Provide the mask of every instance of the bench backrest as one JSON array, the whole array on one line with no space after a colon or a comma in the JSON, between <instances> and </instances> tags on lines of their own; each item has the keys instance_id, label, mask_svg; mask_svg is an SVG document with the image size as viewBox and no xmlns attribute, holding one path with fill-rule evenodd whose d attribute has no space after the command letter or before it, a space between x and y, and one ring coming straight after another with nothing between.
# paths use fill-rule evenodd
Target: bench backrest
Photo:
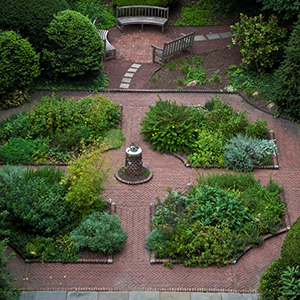
<instances>
[{"instance_id":1,"label":"bench backrest","mask_svg":"<svg viewBox=\"0 0 300 300\"><path fill-rule=\"evenodd\" d=\"M154 6L124 6L122 7L117 7L116 10L116 16L117 18L122 17L157 17L169 19L169 8L160 7Z\"/></svg>"},{"instance_id":2,"label":"bench backrest","mask_svg":"<svg viewBox=\"0 0 300 300\"><path fill-rule=\"evenodd\" d=\"M192 33L185 35L170 42L164 43L163 52L166 57L168 56L176 53L189 48L192 48L194 40L195 31L192 32Z\"/></svg>"}]
</instances>

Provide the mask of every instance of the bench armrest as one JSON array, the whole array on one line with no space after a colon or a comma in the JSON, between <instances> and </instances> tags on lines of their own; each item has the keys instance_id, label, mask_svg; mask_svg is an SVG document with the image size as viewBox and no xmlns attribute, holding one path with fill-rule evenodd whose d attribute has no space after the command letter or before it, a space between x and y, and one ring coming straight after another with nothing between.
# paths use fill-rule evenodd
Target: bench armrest
<instances>
[{"instance_id":1,"label":"bench armrest","mask_svg":"<svg viewBox=\"0 0 300 300\"><path fill-rule=\"evenodd\" d=\"M162 51L163 49L152 44L151 46L155 51L155 49L160 50Z\"/></svg>"}]
</instances>

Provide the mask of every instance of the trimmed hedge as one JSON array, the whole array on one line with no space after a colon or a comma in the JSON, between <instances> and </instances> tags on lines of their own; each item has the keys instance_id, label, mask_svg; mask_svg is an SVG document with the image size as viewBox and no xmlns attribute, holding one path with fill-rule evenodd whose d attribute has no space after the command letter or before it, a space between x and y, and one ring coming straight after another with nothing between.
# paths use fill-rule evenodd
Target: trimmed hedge
<instances>
[{"instance_id":1,"label":"trimmed hedge","mask_svg":"<svg viewBox=\"0 0 300 300\"><path fill-rule=\"evenodd\" d=\"M300 265L300 216L293 224L287 234L283 244L282 247L281 252L282 262L283 266L291 266L289 267Z\"/></svg>"}]
</instances>

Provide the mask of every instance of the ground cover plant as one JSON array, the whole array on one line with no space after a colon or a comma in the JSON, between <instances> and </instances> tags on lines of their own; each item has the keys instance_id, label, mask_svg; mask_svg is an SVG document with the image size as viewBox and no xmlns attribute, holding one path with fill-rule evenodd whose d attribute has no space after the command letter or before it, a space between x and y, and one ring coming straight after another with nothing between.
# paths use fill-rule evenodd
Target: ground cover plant
<instances>
[{"instance_id":1,"label":"ground cover plant","mask_svg":"<svg viewBox=\"0 0 300 300\"><path fill-rule=\"evenodd\" d=\"M261 243L264 234L277 232L283 215L285 206L279 195L281 188L271 177L267 186L263 187L259 182L255 180L252 174L212 174L205 177L200 175L195 186L184 195L168 188L168 193L163 200L158 199L156 213L151 222L154 229L150 234L147 241L147 247L155 252L155 258L170 258L182 261L184 265L206 267L210 265L222 266L227 264L243 252L246 245L252 244L257 245Z\"/></svg>"},{"instance_id":2,"label":"ground cover plant","mask_svg":"<svg viewBox=\"0 0 300 300\"><path fill-rule=\"evenodd\" d=\"M29 111L12 116L0 122L0 161L12 164L34 163L47 162L66 162L75 157L84 149L93 145L99 145L104 143L110 147L120 147L124 141L121 130L117 128L121 118L118 104L112 102L104 96L88 97L79 100L69 99L52 96L43 98L41 103L37 104L34 110ZM115 141L119 138L119 142Z\"/></svg>"},{"instance_id":3,"label":"ground cover plant","mask_svg":"<svg viewBox=\"0 0 300 300\"><path fill-rule=\"evenodd\" d=\"M103 148L85 153L68 167L67 175L59 168L45 166L34 171L30 168L23 168L19 166L5 166L0 169L0 210L6 213L6 218L0 224L1 235L9 239L10 243L26 258L37 258L41 260L49 260L76 261L81 254L81 250L86 248L105 254L110 254L121 249L127 237L122 229L120 219L116 216L110 216L104 213L106 202L103 196L108 170L103 155ZM92 228L86 224L91 218L98 227ZM92 230L97 230L97 238L93 240ZM110 229L109 234L96 228ZM80 236L81 232L85 232L85 236ZM106 226L103 225L103 220L106 220ZM119 245L115 245L117 239Z\"/></svg>"},{"instance_id":4,"label":"ground cover plant","mask_svg":"<svg viewBox=\"0 0 300 300\"><path fill-rule=\"evenodd\" d=\"M228 104L224 104L217 98L213 98L202 107L185 107L182 105L177 105L176 102L158 100L154 106L150 106L150 110L141 121L141 134L143 134L145 140L151 142L151 148L161 151L179 152L188 155L188 161L192 163L194 167L201 166L206 168L211 166L231 168L237 171L251 171L255 165L271 164L270 155L277 155L277 147L274 140L267 140L267 124L266 119L262 121L258 119L254 122L250 121L246 112L237 112Z\"/></svg>"}]
</instances>

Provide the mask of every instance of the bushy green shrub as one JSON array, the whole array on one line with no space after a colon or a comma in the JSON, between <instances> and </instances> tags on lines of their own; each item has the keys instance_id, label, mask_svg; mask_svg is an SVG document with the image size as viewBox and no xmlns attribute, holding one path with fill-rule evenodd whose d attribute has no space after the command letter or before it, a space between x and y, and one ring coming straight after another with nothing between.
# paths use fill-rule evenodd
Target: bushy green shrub
<instances>
[{"instance_id":1,"label":"bushy green shrub","mask_svg":"<svg viewBox=\"0 0 300 300\"><path fill-rule=\"evenodd\" d=\"M82 249L87 247L93 251L99 251L100 253L108 255L121 250L123 246L126 241L127 237L121 226L121 222L117 215L112 216L105 212L95 211L89 215L85 216L82 220L81 224L73 231L71 235L71 239L74 243L74 245Z\"/></svg>"},{"instance_id":2,"label":"bushy green shrub","mask_svg":"<svg viewBox=\"0 0 300 300\"><path fill-rule=\"evenodd\" d=\"M288 42L288 45L285 49L285 58L283 62L278 69L275 74L276 82L274 91L275 91L274 101L278 108L278 114L282 113L288 116L295 121L300 121L300 85L298 84L299 80L300 72L300 48L299 44L300 26L300 14L299 19L295 24L290 38Z\"/></svg>"},{"instance_id":3,"label":"bushy green shrub","mask_svg":"<svg viewBox=\"0 0 300 300\"><path fill-rule=\"evenodd\" d=\"M260 284L258 288L261 291L259 299L266 300L278 300L281 296L282 294L281 289L282 285L281 280L281 275L284 270L284 268L281 263L281 259L280 259L273 261L270 265L261 276Z\"/></svg>"},{"instance_id":4,"label":"bushy green shrub","mask_svg":"<svg viewBox=\"0 0 300 300\"><path fill-rule=\"evenodd\" d=\"M147 116L142 118L141 123L142 129L140 134L144 134L144 139L151 142L151 148L163 152L167 150L173 152L179 151L180 152L188 153L196 138L198 130L195 123L191 112L191 108L187 108L182 105L177 105L176 102L158 100L154 106L150 106L150 111L146 113Z\"/></svg>"},{"instance_id":5,"label":"bushy green shrub","mask_svg":"<svg viewBox=\"0 0 300 300\"><path fill-rule=\"evenodd\" d=\"M11 222L15 222L21 228L25 228L30 232L47 236L64 232L74 228L79 219L79 215L71 211L69 203L63 199L67 192L67 187L60 181L62 172L53 170L55 169L45 167L43 171L39 171L36 175L29 170L18 177L12 185L3 187L3 192L5 196L5 203L7 210L10 214L9 217ZM58 175L54 174L58 172Z\"/></svg>"},{"instance_id":6,"label":"bushy green shrub","mask_svg":"<svg viewBox=\"0 0 300 300\"><path fill-rule=\"evenodd\" d=\"M261 13L259 16L249 17L241 13L240 15L241 21L230 27L236 32L229 47L237 43L239 45L241 53L243 57L242 62L251 67L255 67L258 72L263 72L273 67L275 63L279 61L283 46L283 42L286 36L286 30L278 27L277 19L274 15L269 17L268 22L264 21L263 15Z\"/></svg>"},{"instance_id":7,"label":"bushy green shrub","mask_svg":"<svg viewBox=\"0 0 300 300\"><path fill-rule=\"evenodd\" d=\"M7 269L9 260L13 257L13 253L8 257L5 256L4 253L6 249L6 244L7 240L1 240L0 243L0 299L17 300L19 300L21 293L18 287L17 288L13 282L17 280L15 278L11 276L10 271L11 270Z\"/></svg>"},{"instance_id":8,"label":"bushy green shrub","mask_svg":"<svg viewBox=\"0 0 300 300\"><path fill-rule=\"evenodd\" d=\"M295 266L300 265L300 246L299 248L300 242L300 218L298 218L292 225L289 231L288 231L281 250L282 263L285 267L289 266L291 267Z\"/></svg>"},{"instance_id":9,"label":"bushy green shrub","mask_svg":"<svg viewBox=\"0 0 300 300\"><path fill-rule=\"evenodd\" d=\"M105 160L103 156L103 149L98 149L98 150L86 152L81 156L72 164L68 166L67 180L69 183L69 187L66 199L69 203L73 211L78 212L83 215L86 215L95 210L101 211L104 209L105 205L103 194L105 190L104 184L107 180L107 176L108 170L105 164Z\"/></svg>"},{"instance_id":10,"label":"bushy green shrub","mask_svg":"<svg viewBox=\"0 0 300 300\"><path fill-rule=\"evenodd\" d=\"M0 22L0 28L6 30L13 30L20 33L23 38L28 38L31 44L39 51L43 48L46 41L46 35L44 29L51 22L54 13L71 8L65 0L33 0L29 1L25 0L16 1L12 0L5 0L5 6L4 3L0 7L0 13L1 17Z\"/></svg>"},{"instance_id":11,"label":"bushy green shrub","mask_svg":"<svg viewBox=\"0 0 300 300\"><path fill-rule=\"evenodd\" d=\"M65 10L57 14L46 29L48 40L43 51L43 60L46 65L50 78L58 79L68 79L78 77L82 78L84 77L99 78L104 85L104 77L102 71L102 62L104 50L103 43L95 27L88 18L77 12L68 10Z\"/></svg>"},{"instance_id":12,"label":"bushy green shrub","mask_svg":"<svg viewBox=\"0 0 300 300\"><path fill-rule=\"evenodd\" d=\"M28 90L34 79L40 74L39 59L39 54L37 54L29 42L14 31L0 31L0 46L1 50L0 71L1 74L0 79L0 105L6 108L13 106L18 106L28 100L27 94Z\"/></svg>"},{"instance_id":13,"label":"bushy green shrub","mask_svg":"<svg viewBox=\"0 0 300 300\"><path fill-rule=\"evenodd\" d=\"M166 7L175 3L177 1L175 0L113 0L112 3L115 6L127 6L140 5L155 6Z\"/></svg>"},{"instance_id":14,"label":"bushy green shrub","mask_svg":"<svg viewBox=\"0 0 300 300\"><path fill-rule=\"evenodd\" d=\"M224 163L227 168L231 168L237 171L249 172L253 169L254 165L260 165L264 157L271 155L277 155L278 153L277 145L275 144L274 140L264 140L256 138L249 137L246 135L242 135L240 134L235 137L231 138L225 146L224 157Z\"/></svg>"}]
</instances>

